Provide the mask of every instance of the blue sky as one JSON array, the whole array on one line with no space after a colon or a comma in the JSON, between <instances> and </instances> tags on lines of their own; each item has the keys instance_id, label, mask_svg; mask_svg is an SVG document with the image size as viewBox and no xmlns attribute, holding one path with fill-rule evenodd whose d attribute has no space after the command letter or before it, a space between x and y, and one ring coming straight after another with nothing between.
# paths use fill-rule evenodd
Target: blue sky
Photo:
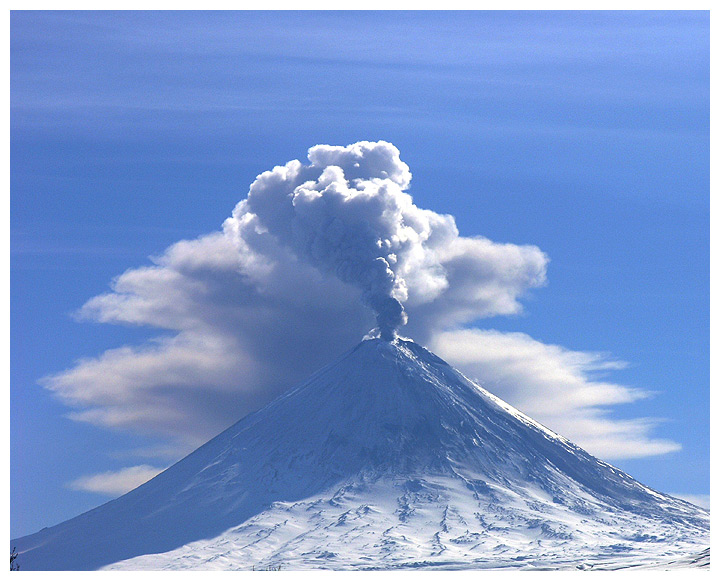
<instances>
[{"instance_id":1,"label":"blue sky","mask_svg":"<svg viewBox=\"0 0 720 581\"><path fill-rule=\"evenodd\" d=\"M50 392L41 380L87 364L110 349L147 345L176 331L150 324L108 324L76 313L89 299L108 292L114 276L148 265L171 244L217 232L259 173L305 155L314 144L346 145L363 140L393 142L412 173L410 192L417 206L454 216L461 236L483 236L495 242L536 246L549 257L546 285L526 289L522 312L468 320L462 328L496 330L549 361L547 345L563 347L558 365L573 366L586 378L653 393L631 402L598 404L615 427L646 417L645 441L669 445L608 458L642 482L667 493L709 494L709 16L707 12L495 12L131 13L13 12L11 26L11 536L20 536L64 520L113 497L85 484L96 474L127 475L166 466L191 444L167 430L153 430L152 417L141 422L76 421L84 407ZM203 393L203 415L182 417L211 432L224 421L211 390ZM311 328L288 334L279 351L297 352L323 337ZM253 399L237 400L240 416L281 386L262 385ZM484 360L470 369L499 379L496 362ZM322 352L328 357L353 346L349 336ZM588 353L604 353L599 364L576 362ZM497 379L501 397L516 393Z\"/></svg>"}]
</instances>

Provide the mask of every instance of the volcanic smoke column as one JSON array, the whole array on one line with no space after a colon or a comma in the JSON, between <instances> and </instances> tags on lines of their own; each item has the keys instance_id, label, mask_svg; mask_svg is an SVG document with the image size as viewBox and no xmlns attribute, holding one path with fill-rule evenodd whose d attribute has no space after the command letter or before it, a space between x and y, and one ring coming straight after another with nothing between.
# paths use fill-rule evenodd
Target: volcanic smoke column
<instances>
[{"instance_id":1,"label":"volcanic smoke column","mask_svg":"<svg viewBox=\"0 0 720 581\"><path fill-rule=\"evenodd\" d=\"M422 271L422 284L412 281L427 294L439 293L447 287L445 273L433 251L433 238L440 239L457 232L453 218L418 208L407 193L411 177L408 166L400 160L397 148L388 142L358 142L347 147L318 145L308 151L309 166L295 160L259 175L251 187L247 198L236 207L234 217L239 220L252 216L257 219L256 227L267 231L292 250L297 257L361 290L364 302L376 312L379 335L390 342L407 320L403 303L408 297L407 277Z\"/></svg>"}]
</instances>

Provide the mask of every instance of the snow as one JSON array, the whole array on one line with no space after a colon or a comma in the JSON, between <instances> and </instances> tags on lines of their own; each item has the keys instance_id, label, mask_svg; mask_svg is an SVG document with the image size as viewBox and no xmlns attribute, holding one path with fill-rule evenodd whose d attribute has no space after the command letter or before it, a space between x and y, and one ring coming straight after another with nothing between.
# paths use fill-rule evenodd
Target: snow
<instances>
[{"instance_id":1,"label":"snow","mask_svg":"<svg viewBox=\"0 0 720 581\"><path fill-rule=\"evenodd\" d=\"M277 567L290 570L315 569L478 568L572 568L589 563L597 568L617 566L619 555L625 564L648 564L685 556L699 550L695 544L677 538L673 525L658 523L649 532L646 522L637 522L628 514L597 520L542 501L529 501L527 496L504 495L498 490L490 497L475 498L461 480L450 477L436 477L427 479L403 480L384 479L367 486L343 487L326 496L319 496L294 503L277 503L259 515L213 539L196 542L164 554L143 556L111 565L107 569L241 569ZM664 545L652 546L658 538L676 538L671 549Z\"/></svg>"},{"instance_id":2,"label":"snow","mask_svg":"<svg viewBox=\"0 0 720 581\"><path fill-rule=\"evenodd\" d=\"M411 341L368 339L302 384L236 424L146 484L113 501L59 525L15 541L24 569L262 569L280 566L284 569L505 568L592 568L698 566L705 562L701 554L709 545L709 513L689 503L649 489L621 471L597 459L479 387L436 356Z\"/></svg>"}]
</instances>

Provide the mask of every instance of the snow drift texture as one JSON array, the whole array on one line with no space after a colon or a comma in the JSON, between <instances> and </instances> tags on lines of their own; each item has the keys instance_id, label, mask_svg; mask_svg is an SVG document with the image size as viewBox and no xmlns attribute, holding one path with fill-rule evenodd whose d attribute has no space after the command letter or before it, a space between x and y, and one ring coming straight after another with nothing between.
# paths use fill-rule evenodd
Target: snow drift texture
<instances>
[{"instance_id":1,"label":"snow drift texture","mask_svg":"<svg viewBox=\"0 0 720 581\"><path fill-rule=\"evenodd\" d=\"M118 499L61 524L15 541L23 569L168 568L260 568L280 565L284 568L505 567L616 566L673 559L688 563L709 544L709 513L691 504L654 491L555 434L476 385L434 355L411 341L370 339L261 410L246 417L155 478Z\"/></svg>"}]
</instances>

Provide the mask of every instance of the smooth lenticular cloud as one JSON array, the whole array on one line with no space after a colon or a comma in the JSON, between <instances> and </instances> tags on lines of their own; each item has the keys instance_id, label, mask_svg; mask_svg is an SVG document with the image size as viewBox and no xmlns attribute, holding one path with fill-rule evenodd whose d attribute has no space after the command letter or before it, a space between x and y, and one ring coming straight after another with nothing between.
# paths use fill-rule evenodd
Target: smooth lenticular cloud
<instances>
[{"instance_id":1,"label":"smooth lenticular cloud","mask_svg":"<svg viewBox=\"0 0 720 581\"><path fill-rule=\"evenodd\" d=\"M81 477L68 484L71 489L97 493L109 496L118 496L127 492L148 481L165 469L146 465L139 465L121 469L117 471L109 471Z\"/></svg>"},{"instance_id":2,"label":"smooth lenticular cloud","mask_svg":"<svg viewBox=\"0 0 720 581\"><path fill-rule=\"evenodd\" d=\"M522 333L502 333L492 330L464 329L437 333L433 337L429 347L492 392L550 428L562 434L590 452L605 459L623 459L662 454L679 450L680 446L672 441L652 438L649 434L660 420L641 418L618 420L609 417L608 407L635 401L651 396L647 391L601 380L598 376L625 366L623 362L610 359L606 354L572 351L560 346L544 344Z\"/></svg>"},{"instance_id":3,"label":"smooth lenticular cloud","mask_svg":"<svg viewBox=\"0 0 720 581\"><path fill-rule=\"evenodd\" d=\"M375 334L391 340L398 331L439 350L462 369L473 371L478 365L508 375L507 361L525 358L537 362L532 349L513 335L496 334L492 342L484 335L452 335L482 317L520 313L523 294L545 283L548 258L538 247L528 245L500 244L480 236L461 237L453 217L417 207L407 192L412 174L390 142L362 142L344 147L319 145L309 149L308 164L295 160L260 174L219 231L172 245L149 265L129 270L114 279L110 292L91 298L78 312L79 319L154 327L166 333L149 343L115 349L77 362L73 367L42 379L40 383L73 408L69 417L101 426L154 434L186 448L199 444L283 392L353 346L373 327ZM617 449L625 436L649 433L649 423L625 425L605 417L598 419L599 407L627 403L640 397L640 392L608 383L589 382L582 374L593 365L612 366L590 354L561 351L552 370L556 379L565 376L576 379L555 383L548 368L543 389L595 424L594 452ZM534 401L528 393L538 388L537 377L516 362L512 377L499 394L512 403ZM474 339L496 355L491 358L470 347L474 360L455 356L461 338L469 347ZM649 455L669 450L668 444L645 447Z\"/></svg>"}]
</instances>

